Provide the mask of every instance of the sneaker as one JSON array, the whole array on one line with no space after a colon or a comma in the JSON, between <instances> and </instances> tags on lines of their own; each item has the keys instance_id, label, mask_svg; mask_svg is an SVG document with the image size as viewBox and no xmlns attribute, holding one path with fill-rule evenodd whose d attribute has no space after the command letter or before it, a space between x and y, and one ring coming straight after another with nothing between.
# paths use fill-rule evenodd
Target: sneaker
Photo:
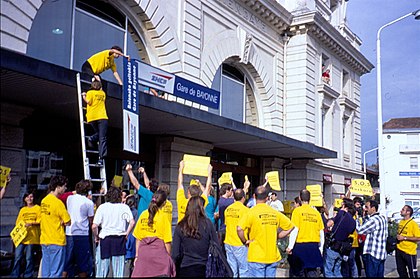
<instances>
[{"instance_id":1,"label":"sneaker","mask_svg":"<svg viewBox=\"0 0 420 279\"><path fill-rule=\"evenodd\" d=\"M99 159L97 163L98 166L103 166L104 164L104 160L103 159Z\"/></svg>"}]
</instances>

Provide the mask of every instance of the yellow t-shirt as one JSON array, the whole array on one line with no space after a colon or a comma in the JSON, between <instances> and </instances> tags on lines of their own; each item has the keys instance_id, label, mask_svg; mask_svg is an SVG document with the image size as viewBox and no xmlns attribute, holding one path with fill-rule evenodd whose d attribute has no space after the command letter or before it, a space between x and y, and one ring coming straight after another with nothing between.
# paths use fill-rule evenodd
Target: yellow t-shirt
<instances>
[{"instance_id":1,"label":"yellow t-shirt","mask_svg":"<svg viewBox=\"0 0 420 279\"><path fill-rule=\"evenodd\" d=\"M111 68L113 72L116 72L116 67L114 59L114 56L109 54L110 50L104 50L93 55L87 60L91 66L94 73L96 74L100 74L105 71Z\"/></svg>"},{"instance_id":2,"label":"yellow t-shirt","mask_svg":"<svg viewBox=\"0 0 420 279\"><path fill-rule=\"evenodd\" d=\"M241 201L236 201L227 207L224 213L225 217L226 231L225 243L234 246L242 246L243 244L239 237L237 233L237 226L239 221L241 217L248 214L249 208L244 205ZM245 232L245 236L247 236L247 232Z\"/></svg>"},{"instance_id":3,"label":"yellow t-shirt","mask_svg":"<svg viewBox=\"0 0 420 279\"><path fill-rule=\"evenodd\" d=\"M182 220L185 215L186 210L188 202L188 199L186 198L184 189L178 189L177 192L176 198L178 209L178 223ZM201 196L205 201L204 206L205 208L208 203L208 199L206 195L202 194Z\"/></svg>"},{"instance_id":4,"label":"yellow t-shirt","mask_svg":"<svg viewBox=\"0 0 420 279\"><path fill-rule=\"evenodd\" d=\"M419 226L414 220L410 221L410 219L408 220L401 220L398 227L398 232L403 231L399 234L402 236L413 237L420 237L420 230ZM410 255L416 255L417 246L417 242L409 241L405 240L407 241L402 240L404 241L399 241L397 244L397 249L398 249ZM409 222L407 225L405 223ZM406 227L403 229L404 225Z\"/></svg>"},{"instance_id":5,"label":"yellow t-shirt","mask_svg":"<svg viewBox=\"0 0 420 279\"><path fill-rule=\"evenodd\" d=\"M288 230L294 227L293 223L283 214L277 211L265 203L260 203L249 209L248 214L241 217L238 223L238 226L245 231L249 230L249 239L251 240L248 251L248 262L254 262L268 264L281 260L281 256L277 246L277 231L279 227L283 230Z\"/></svg>"},{"instance_id":6,"label":"yellow t-shirt","mask_svg":"<svg viewBox=\"0 0 420 279\"><path fill-rule=\"evenodd\" d=\"M140 240L147 237L156 237L163 240L166 243L172 242L172 237L171 224L168 220L167 216L159 209L154 217L152 228L148 224L149 214L148 210L144 210L141 214L134 229L133 234L134 237Z\"/></svg>"},{"instance_id":7,"label":"yellow t-shirt","mask_svg":"<svg viewBox=\"0 0 420 279\"><path fill-rule=\"evenodd\" d=\"M167 200L166 201L166 202L164 206L160 209L168 219L170 224L172 224L172 218L173 206L171 201Z\"/></svg>"},{"instance_id":8,"label":"yellow t-shirt","mask_svg":"<svg viewBox=\"0 0 420 279\"><path fill-rule=\"evenodd\" d=\"M98 120L108 119L106 111L106 108L105 104L106 96L105 92L101 90L89 90L86 94L86 99L90 104L87 105L87 112L86 114L87 122Z\"/></svg>"},{"instance_id":9,"label":"yellow t-shirt","mask_svg":"<svg viewBox=\"0 0 420 279\"><path fill-rule=\"evenodd\" d=\"M295 208L292 213L292 223L296 225L299 230L296 242L299 243L308 243L313 242L317 243L320 242L320 230L324 230L324 225L320 214L318 211L307 204L302 204L302 206Z\"/></svg>"},{"instance_id":10,"label":"yellow t-shirt","mask_svg":"<svg viewBox=\"0 0 420 279\"><path fill-rule=\"evenodd\" d=\"M66 240L64 227L60 222L66 223L71 220L69 215L64 205L64 203L52 194L48 194L41 202L41 214L40 225L41 229L40 244L50 245L51 244L62 246L66 245Z\"/></svg>"},{"instance_id":11,"label":"yellow t-shirt","mask_svg":"<svg viewBox=\"0 0 420 279\"><path fill-rule=\"evenodd\" d=\"M351 235L348 236L353 238L353 240L352 247L355 248L359 247L358 234L356 229ZM362 220L361 218L357 218L356 215L353 217L356 222L359 222L360 226L362 224Z\"/></svg>"},{"instance_id":12,"label":"yellow t-shirt","mask_svg":"<svg viewBox=\"0 0 420 279\"><path fill-rule=\"evenodd\" d=\"M26 223L38 223L40 222L41 214L41 208L39 205L35 205L31 207L26 206L21 209L16 220L16 225L22 220ZM26 227L27 233L26 237L25 238L21 243L26 245L31 244L40 244L40 229L39 225L34 225L32 226Z\"/></svg>"}]
</instances>

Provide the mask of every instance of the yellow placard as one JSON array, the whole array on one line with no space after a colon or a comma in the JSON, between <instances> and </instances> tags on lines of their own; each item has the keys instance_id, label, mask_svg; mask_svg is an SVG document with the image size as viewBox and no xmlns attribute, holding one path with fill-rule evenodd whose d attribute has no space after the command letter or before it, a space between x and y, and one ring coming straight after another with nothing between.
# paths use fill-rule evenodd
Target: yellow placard
<instances>
[{"instance_id":1,"label":"yellow placard","mask_svg":"<svg viewBox=\"0 0 420 279\"><path fill-rule=\"evenodd\" d=\"M190 186L199 186L198 180L196 179L191 179L190 184Z\"/></svg>"},{"instance_id":2,"label":"yellow placard","mask_svg":"<svg viewBox=\"0 0 420 279\"><path fill-rule=\"evenodd\" d=\"M123 176L122 178L122 176L115 175L113 179L113 182L114 186L119 187L121 187L122 183Z\"/></svg>"},{"instance_id":3,"label":"yellow placard","mask_svg":"<svg viewBox=\"0 0 420 279\"><path fill-rule=\"evenodd\" d=\"M248 176L246 174L244 178L245 178L245 181L249 181Z\"/></svg>"},{"instance_id":4,"label":"yellow placard","mask_svg":"<svg viewBox=\"0 0 420 279\"><path fill-rule=\"evenodd\" d=\"M284 208L284 213L292 213L293 209L293 205L291 205L295 202L291 200L284 200L286 201L282 201Z\"/></svg>"},{"instance_id":5,"label":"yellow placard","mask_svg":"<svg viewBox=\"0 0 420 279\"><path fill-rule=\"evenodd\" d=\"M16 247L24 240L27 234L27 228L26 230L25 222L22 220L17 224L11 232L10 235L12 239L15 246Z\"/></svg>"},{"instance_id":6,"label":"yellow placard","mask_svg":"<svg viewBox=\"0 0 420 279\"><path fill-rule=\"evenodd\" d=\"M10 173L11 169L11 168L3 166L0 165L0 172L1 170L0 177L0 187L6 187L7 183L7 178Z\"/></svg>"},{"instance_id":7,"label":"yellow placard","mask_svg":"<svg viewBox=\"0 0 420 279\"><path fill-rule=\"evenodd\" d=\"M266 173L266 177L270 186L273 190L280 191L281 189L280 185L279 172L277 171L271 171Z\"/></svg>"},{"instance_id":8,"label":"yellow placard","mask_svg":"<svg viewBox=\"0 0 420 279\"><path fill-rule=\"evenodd\" d=\"M312 206L323 206L322 197L321 185L317 184L315 185L307 185L306 188L311 194L310 202L309 205Z\"/></svg>"},{"instance_id":9,"label":"yellow placard","mask_svg":"<svg viewBox=\"0 0 420 279\"><path fill-rule=\"evenodd\" d=\"M343 200L341 199L335 199L334 202L334 207L339 208L343 207L342 206L342 204Z\"/></svg>"},{"instance_id":10,"label":"yellow placard","mask_svg":"<svg viewBox=\"0 0 420 279\"><path fill-rule=\"evenodd\" d=\"M350 190L352 194L358 194L362 195L371 196L373 195L373 190L369 181L370 180L356 179L352 179Z\"/></svg>"},{"instance_id":11,"label":"yellow placard","mask_svg":"<svg viewBox=\"0 0 420 279\"><path fill-rule=\"evenodd\" d=\"M202 156L198 156L194 155L184 154L183 161L184 161L184 165L183 174L187 174L192 175L208 177L208 166L210 162L210 157Z\"/></svg>"},{"instance_id":12,"label":"yellow placard","mask_svg":"<svg viewBox=\"0 0 420 279\"><path fill-rule=\"evenodd\" d=\"M226 183L228 184L232 184L232 172L226 172L221 175L221 176L218 180L218 184L221 185Z\"/></svg>"}]
</instances>

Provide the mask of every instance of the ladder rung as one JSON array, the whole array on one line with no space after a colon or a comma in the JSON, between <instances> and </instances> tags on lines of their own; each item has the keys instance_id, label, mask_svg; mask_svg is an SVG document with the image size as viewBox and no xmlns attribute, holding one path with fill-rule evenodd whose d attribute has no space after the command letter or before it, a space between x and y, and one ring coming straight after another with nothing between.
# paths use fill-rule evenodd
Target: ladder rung
<instances>
[{"instance_id":1,"label":"ladder rung","mask_svg":"<svg viewBox=\"0 0 420 279\"><path fill-rule=\"evenodd\" d=\"M99 152L100 151L92 150L84 150L88 153L93 153L98 154Z\"/></svg>"},{"instance_id":2,"label":"ladder rung","mask_svg":"<svg viewBox=\"0 0 420 279\"><path fill-rule=\"evenodd\" d=\"M87 164L91 167L100 167L98 168L105 167L103 165L93 164Z\"/></svg>"},{"instance_id":3,"label":"ladder rung","mask_svg":"<svg viewBox=\"0 0 420 279\"><path fill-rule=\"evenodd\" d=\"M90 181L97 182L103 182L106 180L101 178L102 179L91 179L93 178L89 179Z\"/></svg>"}]
</instances>

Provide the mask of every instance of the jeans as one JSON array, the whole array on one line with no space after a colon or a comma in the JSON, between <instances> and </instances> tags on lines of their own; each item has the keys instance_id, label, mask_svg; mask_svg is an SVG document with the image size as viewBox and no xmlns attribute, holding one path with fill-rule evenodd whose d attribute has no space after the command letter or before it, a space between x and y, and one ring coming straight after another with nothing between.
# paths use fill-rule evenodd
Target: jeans
<instances>
[{"instance_id":1,"label":"jeans","mask_svg":"<svg viewBox=\"0 0 420 279\"><path fill-rule=\"evenodd\" d=\"M329 248L326 249L326 254L324 272L325 277L329 278L338 277L342 277L341 272L341 268L342 256L337 252Z\"/></svg>"},{"instance_id":2,"label":"jeans","mask_svg":"<svg viewBox=\"0 0 420 279\"><path fill-rule=\"evenodd\" d=\"M241 277L249 277L248 272L248 264L247 259L248 249L245 245L239 246L232 246L228 244L225 244L225 248L226 252L227 260L233 272L233 276L234 278Z\"/></svg>"},{"instance_id":3,"label":"jeans","mask_svg":"<svg viewBox=\"0 0 420 279\"><path fill-rule=\"evenodd\" d=\"M102 159L107 156L107 138L108 120L106 119L100 119L102 120L97 120L90 122L91 125L94 130L94 135L91 136L90 139L91 142L97 142L99 139L99 158Z\"/></svg>"},{"instance_id":4,"label":"jeans","mask_svg":"<svg viewBox=\"0 0 420 279\"><path fill-rule=\"evenodd\" d=\"M276 270L278 263L279 262L271 263L273 264L268 264L252 262L248 262L249 277L269 277L273 278L276 277Z\"/></svg>"},{"instance_id":5,"label":"jeans","mask_svg":"<svg viewBox=\"0 0 420 279\"><path fill-rule=\"evenodd\" d=\"M357 249L353 248L348 258L348 261L344 261L343 259L341 266L341 270L342 276L347 278L349 277L354 278L358 278L358 270L355 258L356 254L356 250Z\"/></svg>"},{"instance_id":6,"label":"jeans","mask_svg":"<svg viewBox=\"0 0 420 279\"><path fill-rule=\"evenodd\" d=\"M64 270L65 256L65 246L53 245L42 245L42 267L41 276L45 278L54 278L61 277Z\"/></svg>"},{"instance_id":7,"label":"jeans","mask_svg":"<svg viewBox=\"0 0 420 279\"><path fill-rule=\"evenodd\" d=\"M16 278L20 277L21 273L21 262L25 254L26 264L26 268L25 268L23 276L24 278L33 276L33 249L34 245L28 244L19 244L15 251L15 257L14 264L12 272L10 276Z\"/></svg>"},{"instance_id":8,"label":"jeans","mask_svg":"<svg viewBox=\"0 0 420 279\"><path fill-rule=\"evenodd\" d=\"M365 254L362 256L365 269L366 277L384 277L384 266L385 260L380 260L375 258L369 254Z\"/></svg>"}]
</instances>

